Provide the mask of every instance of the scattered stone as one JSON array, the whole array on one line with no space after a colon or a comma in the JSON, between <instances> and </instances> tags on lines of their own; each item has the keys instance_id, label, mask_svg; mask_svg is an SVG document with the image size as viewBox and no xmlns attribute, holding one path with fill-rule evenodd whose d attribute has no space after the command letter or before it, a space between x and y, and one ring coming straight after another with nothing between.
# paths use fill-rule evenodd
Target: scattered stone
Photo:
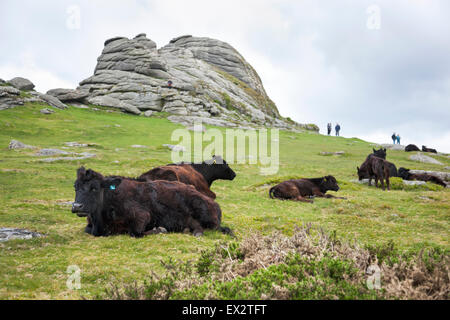
<instances>
[{"instance_id":1,"label":"scattered stone","mask_svg":"<svg viewBox=\"0 0 450 320\"><path fill-rule=\"evenodd\" d=\"M42 237L43 235L39 233L31 231L25 229L7 228L0 228L0 242L3 242L16 239L29 239L33 238Z\"/></svg>"},{"instance_id":2,"label":"scattered stone","mask_svg":"<svg viewBox=\"0 0 450 320\"><path fill-rule=\"evenodd\" d=\"M35 86L31 81L25 78L20 77L16 77L12 79L7 82L17 89L26 91L33 90Z\"/></svg>"},{"instance_id":3,"label":"scattered stone","mask_svg":"<svg viewBox=\"0 0 450 320\"><path fill-rule=\"evenodd\" d=\"M29 145L27 145L17 140L11 140L10 144L9 145L9 149L32 149L36 147Z\"/></svg>"},{"instance_id":4,"label":"scattered stone","mask_svg":"<svg viewBox=\"0 0 450 320\"><path fill-rule=\"evenodd\" d=\"M77 142L65 142L64 144L69 147L86 147L89 145L87 144L81 144Z\"/></svg>"},{"instance_id":5,"label":"scattered stone","mask_svg":"<svg viewBox=\"0 0 450 320\"><path fill-rule=\"evenodd\" d=\"M35 155L36 156L45 156L62 155L66 155L70 154L69 152L57 149L53 149L49 148L50 149L42 149L38 151Z\"/></svg>"},{"instance_id":6,"label":"scattered stone","mask_svg":"<svg viewBox=\"0 0 450 320\"><path fill-rule=\"evenodd\" d=\"M52 110L47 108L43 108L45 109L41 109L40 112L40 113L45 114L51 114L55 112L55 111Z\"/></svg>"},{"instance_id":7,"label":"scattered stone","mask_svg":"<svg viewBox=\"0 0 450 320\"><path fill-rule=\"evenodd\" d=\"M80 156L74 157L63 157L47 158L41 159L38 161L45 162L53 162L62 160L66 161L83 160L97 156L94 154L86 153L82 153L78 155Z\"/></svg>"},{"instance_id":8,"label":"scattered stone","mask_svg":"<svg viewBox=\"0 0 450 320\"><path fill-rule=\"evenodd\" d=\"M142 145L131 145L132 148L148 148L148 146Z\"/></svg>"},{"instance_id":9,"label":"scattered stone","mask_svg":"<svg viewBox=\"0 0 450 320\"><path fill-rule=\"evenodd\" d=\"M419 152L419 153L410 156L409 159L414 161L418 161L418 162L435 164L440 165L444 165L441 162L429 156L423 154Z\"/></svg>"},{"instance_id":10,"label":"scattered stone","mask_svg":"<svg viewBox=\"0 0 450 320\"><path fill-rule=\"evenodd\" d=\"M345 154L345 151L328 152L323 151L325 152L320 152L320 155L341 155Z\"/></svg>"},{"instance_id":11,"label":"scattered stone","mask_svg":"<svg viewBox=\"0 0 450 320\"><path fill-rule=\"evenodd\" d=\"M178 145L164 144L163 144L163 146L168 148L173 151L178 152L180 151L185 152L186 150L187 149L183 146Z\"/></svg>"},{"instance_id":12,"label":"scattered stone","mask_svg":"<svg viewBox=\"0 0 450 320\"><path fill-rule=\"evenodd\" d=\"M142 114L146 117L151 117L152 115L155 111L148 110L146 111Z\"/></svg>"}]
</instances>

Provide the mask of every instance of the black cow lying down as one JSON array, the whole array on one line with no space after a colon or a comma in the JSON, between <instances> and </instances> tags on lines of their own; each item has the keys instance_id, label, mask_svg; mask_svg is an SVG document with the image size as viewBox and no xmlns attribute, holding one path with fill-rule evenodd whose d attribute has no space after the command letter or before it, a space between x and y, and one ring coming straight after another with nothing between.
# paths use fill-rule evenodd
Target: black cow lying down
<instances>
[{"instance_id":1,"label":"black cow lying down","mask_svg":"<svg viewBox=\"0 0 450 320\"><path fill-rule=\"evenodd\" d=\"M270 198L276 198L285 200L285 199L312 203L314 201L305 197L321 197L332 198L347 199L333 196L325 193L329 190L338 191L339 187L336 180L333 176L329 175L321 178L303 179L293 179L282 182L269 190L269 194Z\"/></svg>"},{"instance_id":2,"label":"black cow lying down","mask_svg":"<svg viewBox=\"0 0 450 320\"><path fill-rule=\"evenodd\" d=\"M425 147L427 146L422 146L422 151L425 152L437 153L436 149L430 148Z\"/></svg>"},{"instance_id":3,"label":"black cow lying down","mask_svg":"<svg viewBox=\"0 0 450 320\"><path fill-rule=\"evenodd\" d=\"M406 146L405 149L406 152L419 151L421 150L417 147L417 146L413 144L410 144Z\"/></svg>"},{"instance_id":4,"label":"black cow lying down","mask_svg":"<svg viewBox=\"0 0 450 320\"><path fill-rule=\"evenodd\" d=\"M155 233L154 228L162 227L171 232L184 232L188 230L196 236L202 236L204 229L218 230L227 234L233 234L228 227L221 227L221 209L215 201L197 191L193 186L173 181L164 181L160 180L147 182L138 181L134 179L116 176L105 177L99 173L82 167L77 170L77 179L75 183L76 197L71 211L80 216L88 216L91 223L91 228L87 227L85 231L95 236L105 236L115 234L127 233L135 237L140 237L148 234Z\"/></svg>"},{"instance_id":5,"label":"black cow lying down","mask_svg":"<svg viewBox=\"0 0 450 320\"><path fill-rule=\"evenodd\" d=\"M443 180L435 176L428 174L424 173L418 174L414 174L410 172L410 169L400 167L398 171L399 172L399 176L404 180L414 180L423 181L427 182L427 181L446 187L447 185Z\"/></svg>"}]
</instances>

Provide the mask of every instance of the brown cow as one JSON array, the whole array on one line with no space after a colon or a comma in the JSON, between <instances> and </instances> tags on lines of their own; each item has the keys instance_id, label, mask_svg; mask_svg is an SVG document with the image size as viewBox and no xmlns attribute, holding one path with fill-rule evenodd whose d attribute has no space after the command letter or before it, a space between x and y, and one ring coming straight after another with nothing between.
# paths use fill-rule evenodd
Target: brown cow
<instances>
[{"instance_id":1,"label":"brown cow","mask_svg":"<svg viewBox=\"0 0 450 320\"><path fill-rule=\"evenodd\" d=\"M321 178L303 179L293 179L282 182L269 190L269 194L270 198L286 199L311 203L314 201L305 197L319 197L338 198L325 193L329 190L338 191L339 187L336 180L333 176L329 175Z\"/></svg>"},{"instance_id":2,"label":"brown cow","mask_svg":"<svg viewBox=\"0 0 450 320\"><path fill-rule=\"evenodd\" d=\"M220 179L233 180L236 176L235 172L231 169L223 158L219 156L213 156L212 160L208 160L201 163L189 163L171 164L155 168L143 174L137 178L138 180L151 181L157 180L178 181L189 185L193 185L198 191L213 199L216 199L216 194L209 189L215 180Z\"/></svg>"}]
</instances>

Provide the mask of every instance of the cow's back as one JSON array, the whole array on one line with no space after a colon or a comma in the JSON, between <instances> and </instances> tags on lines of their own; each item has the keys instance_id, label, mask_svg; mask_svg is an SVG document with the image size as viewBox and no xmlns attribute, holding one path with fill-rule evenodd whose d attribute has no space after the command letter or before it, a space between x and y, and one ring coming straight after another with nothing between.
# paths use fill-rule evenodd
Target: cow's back
<instances>
[{"instance_id":1,"label":"cow's back","mask_svg":"<svg viewBox=\"0 0 450 320\"><path fill-rule=\"evenodd\" d=\"M187 185L191 185L195 187L198 191L211 198L215 200L216 196L215 193L210 190L208 185L203 176L190 165L188 164L182 164L178 165L173 165L161 166L153 169L141 175L138 179L144 179L147 181L163 180L172 181L178 181Z\"/></svg>"}]
</instances>

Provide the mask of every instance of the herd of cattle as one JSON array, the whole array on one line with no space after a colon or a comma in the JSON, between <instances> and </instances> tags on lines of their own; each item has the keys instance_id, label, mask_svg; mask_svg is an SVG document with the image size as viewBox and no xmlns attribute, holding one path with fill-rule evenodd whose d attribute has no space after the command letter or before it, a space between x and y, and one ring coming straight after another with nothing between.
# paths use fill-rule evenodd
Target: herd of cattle
<instances>
[{"instance_id":1,"label":"herd of cattle","mask_svg":"<svg viewBox=\"0 0 450 320\"><path fill-rule=\"evenodd\" d=\"M389 177L399 177L405 180L412 180L427 181L438 184L446 188L446 183L441 179L435 176L427 174L412 174L409 169L401 167L397 170L396 165L386 160L386 148L381 148L378 150L373 149L373 153L368 155L366 159L357 170L359 180L365 179L369 178L369 187L371 184L371 180L375 178L375 186L378 187L378 181L380 181L382 190L385 190L384 181L386 181L387 189L390 190L390 186ZM432 152L431 150L426 152Z\"/></svg>"},{"instance_id":2,"label":"herd of cattle","mask_svg":"<svg viewBox=\"0 0 450 320\"><path fill-rule=\"evenodd\" d=\"M200 163L185 163L173 164L157 167L135 178L119 176L105 176L93 170L82 167L77 170L77 178L74 185L76 194L71 211L81 217L87 217L86 233L96 236L105 236L117 234L127 234L136 237L163 232L179 232L190 233L200 237L205 229L217 230L233 236L233 231L220 225L222 216L220 206L215 200L216 194L210 190L212 183L218 179L233 180L237 175L219 155L211 159ZM329 175L324 177L311 179L292 179L280 183L269 190L269 197L279 199L312 202L315 197L338 198L325 193L330 190L338 191L339 187L335 178ZM359 179L369 178L369 186L373 177L377 188L379 179L383 189L385 180L389 191L389 177L399 177L403 179L429 181L445 186L445 182L434 176L423 174L411 174L407 168L397 168L393 163L386 161L386 149L373 150L373 154L368 155L364 162L357 170Z\"/></svg>"}]
</instances>

